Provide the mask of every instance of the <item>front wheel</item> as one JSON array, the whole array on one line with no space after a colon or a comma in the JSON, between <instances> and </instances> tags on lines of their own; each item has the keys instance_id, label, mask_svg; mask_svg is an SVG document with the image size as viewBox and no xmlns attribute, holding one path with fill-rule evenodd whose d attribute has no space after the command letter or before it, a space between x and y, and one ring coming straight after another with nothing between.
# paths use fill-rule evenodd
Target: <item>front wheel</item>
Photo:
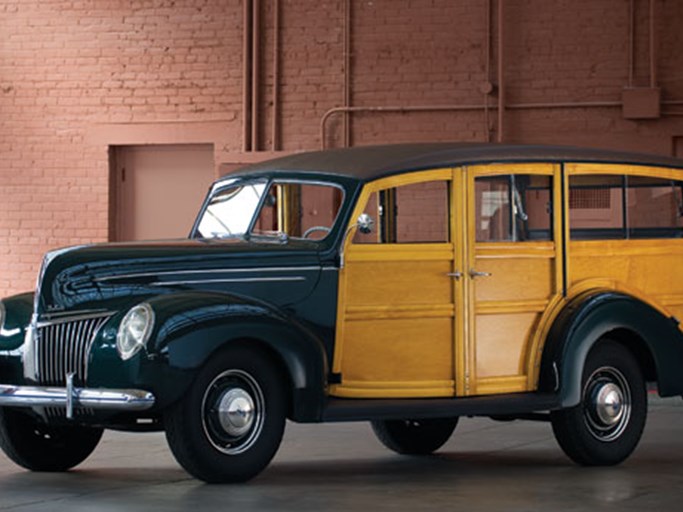
<instances>
[{"instance_id":1,"label":"front wheel","mask_svg":"<svg viewBox=\"0 0 683 512\"><path fill-rule=\"evenodd\" d=\"M458 422L457 418L439 419L386 420L371 421L372 428L376 436L383 445L395 452L406 455L428 455L435 451L448 441Z\"/></svg>"},{"instance_id":2,"label":"front wheel","mask_svg":"<svg viewBox=\"0 0 683 512\"><path fill-rule=\"evenodd\" d=\"M210 483L242 482L251 479L266 467L278 449L284 430L287 400L283 378L277 368L264 354L242 348L235 348L226 351L216 357L202 369L186 396L169 410L165 418L166 437L174 456L184 469L197 478Z\"/></svg>"},{"instance_id":3,"label":"front wheel","mask_svg":"<svg viewBox=\"0 0 683 512\"><path fill-rule=\"evenodd\" d=\"M603 340L589 352L584 369L582 383L582 402L574 408L551 412L551 420L554 434L563 451L578 464L589 466L615 465L626 459L635 449L642 435L647 415L647 397L645 384L640 367L633 356L625 347L611 340Z\"/></svg>"},{"instance_id":4,"label":"front wheel","mask_svg":"<svg viewBox=\"0 0 683 512\"><path fill-rule=\"evenodd\" d=\"M24 412L9 408L0 408L0 446L6 455L17 464L32 471L56 472L65 471L81 463L94 451L103 434L103 429L77 426L51 426Z\"/></svg>"}]
</instances>

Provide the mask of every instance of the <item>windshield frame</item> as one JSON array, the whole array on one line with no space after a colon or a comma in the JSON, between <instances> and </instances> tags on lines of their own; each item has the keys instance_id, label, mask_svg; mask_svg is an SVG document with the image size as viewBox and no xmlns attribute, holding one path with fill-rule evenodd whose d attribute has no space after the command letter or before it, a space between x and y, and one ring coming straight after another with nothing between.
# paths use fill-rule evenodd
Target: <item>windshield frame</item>
<instances>
[{"instance_id":1,"label":"windshield frame","mask_svg":"<svg viewBox=\"0 0 683 512\"><path fill-rule=\"evenodd\" d=\"M337 231L346 210L347 190L343 183L318 178L312 179L305 179L300 177L280 176L250 175L252 176L240 176L221 180L212 185L201 207L189 236L190 239L209 240L225 240L237 238L275 239L286 242L290 239L307 241L320 244L329 242ZM329 232L323 238L313 239L274 233L275 234L254 233L254 227L262 211L265 202L274 185L289 184L323 186L335 188L341 192L340 204ZM259 200L245 233L233 236L219 237L203 237L199 231L199 226L211 203L212 199L231 187L248 185L256 182L266 183L263 193Z\"/></svg>"}]
</instances>

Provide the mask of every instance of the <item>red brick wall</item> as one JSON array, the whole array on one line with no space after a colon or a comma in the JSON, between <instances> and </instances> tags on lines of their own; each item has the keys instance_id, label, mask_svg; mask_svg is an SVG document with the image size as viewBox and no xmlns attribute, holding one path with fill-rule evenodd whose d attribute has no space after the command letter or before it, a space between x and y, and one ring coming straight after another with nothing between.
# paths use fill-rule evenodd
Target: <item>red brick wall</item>
<instances>
[{"instance_id":1,"label":"red brick wall","mask_svg":"<svg viewBox=\"0 0 683 512\"><path fill-rule=\"evenodd\" d=\"M59 246L106 240L108 232L109 144L214 142L217 164L259 158L242 155L242 2L238 0L108 0L77 2L68 0L0 0L0 296L32 288L43 251ZM505 0L504 62L509 108L505 113L504 137L507 141L568 143L670 153L673 137L683 136L683 105L665 104L661 118L641 121L624 120L620 107L529 108L529 103L564 102L619 102L628 80L628 2L624 0ZM486 0L352 0L350 94L353 106L476 105L483 103L486 82L497 83L497 1L493 1L490 73L486 65ZM343 0L280 0L279 148L289 151L320 148L320 119L328 109L344 104ZM496 140L496 110L490 111L488 127L482 109L410 113L356 113L351 118L351 143L358 144L419 140ZM657 0L657 79L664 101L683 100L683 1ZM272 149L273 0L263 0L258 131L261 149ZM636 0L635 86L649 84L648 0ZM342 145L341 116L336 115L326 124L328 146ZM488 100L496 104L495 90Z\"/></svg>"}]
</instances>

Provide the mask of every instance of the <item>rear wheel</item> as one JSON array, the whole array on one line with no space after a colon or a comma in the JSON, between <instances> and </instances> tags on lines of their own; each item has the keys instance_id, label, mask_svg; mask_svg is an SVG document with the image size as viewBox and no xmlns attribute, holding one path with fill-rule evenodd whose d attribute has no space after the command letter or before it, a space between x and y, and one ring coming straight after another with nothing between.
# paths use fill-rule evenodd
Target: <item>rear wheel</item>
<instances>
[{"instance_id":1,"label":"rear wheel","mask_svg":"<svg viewBox=\"0 0 683 512\"><path fill-rule=\"evenodd\" d=\"M372 421L371 425L376 436L386 447L400 454L411 455L426 455L435 451L445 444L452 434L458 422L458 418L450 418L446 419L425 419Z\"/></svg>"},{"instance_id":2,"label":"rear wheel","mask_svg":"<svg viewBox=\"0 0 683 512\"><path fill-rule=\"evenodd\" d=\"M170 447L178 462L193 476L210 483L243 482L255 476L266 467L278 449L283 434L287 407L287 399L283 380L277 367L261 353L241 348L234 348L226 351L216 357L202 369L187 395L168 411L165 419L166 435Z\"/></svg>"},{"instance_id":3,"label":"rear wheel","mask_svg":"<svg viewBox=\"0 0 683 512\"><path fill-rule=\"evenodd\" d=\"M65 471L81 463L94 451L103 434L103 429L77 426L51 426L24 412L8 408L0 408L0 446L6 455L18 465L33 471L58 472Z\"/></svg>"},{"instance_id":4,"label":"rear wheel","mask_svg":"<svg viewBox=\"0 0 683 512\"><path fill-rule=\"evenodd\" d=\"M634 357L625 347L611 340L603 340L589 352L584 369L582 382L583 386L581 403L573 408L552 412L551 419L553 430L557 440L564 452L578 464L591 466L614 465L623 461L634 451L642 435L647 415L647 397L645 384L640 367Z\"/></svg>"}]
</instances>

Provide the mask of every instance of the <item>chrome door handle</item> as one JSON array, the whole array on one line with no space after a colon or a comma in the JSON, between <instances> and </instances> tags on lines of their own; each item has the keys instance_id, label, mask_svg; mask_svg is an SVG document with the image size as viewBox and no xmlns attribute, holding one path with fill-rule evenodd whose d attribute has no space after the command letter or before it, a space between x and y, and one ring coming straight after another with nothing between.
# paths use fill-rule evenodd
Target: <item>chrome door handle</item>
<instances>
[{"instance_id":1,"label":"chrome door handle","mask_svg":"<svg viewBox=\"0 0 683 512\"><path fill-rule=\"evenodd\" d=\"M483 272L477 271L474 269L469 269L469 274L471 278L482 277L490 277L492 274L489 272Z\"/></svg>"},{"instance_id":2,"label":"chrome door handle","mask_svg":"<svg viewBox=\"0 0 683 512\"><path fill-rule=\"evenodd\" d=\"M449 277L455 278L457 280L461 278L462 277L462 273L458 271L454 271L456 272L447 273L446 275Z\"/></svg>"}]
</instances>

